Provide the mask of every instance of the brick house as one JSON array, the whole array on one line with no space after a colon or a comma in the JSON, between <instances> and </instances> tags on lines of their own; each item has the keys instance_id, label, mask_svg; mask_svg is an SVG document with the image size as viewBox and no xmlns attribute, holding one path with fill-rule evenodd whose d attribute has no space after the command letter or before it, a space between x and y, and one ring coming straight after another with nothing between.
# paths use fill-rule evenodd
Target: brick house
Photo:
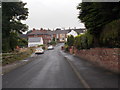
<instances>
[{"instance_id":1,"label":"brick house","mask_svg":"<svg viewBox=\"0 0 120 90\"><path fill-rule=\"evenodd\" d=\"M67 37L67 33L71 30L56 30L52 33L55 33L53 34L56 40L56 41L61 42L65 42Z\"/></svg>"},{"instance_id":2,"label":"brick house","mask_svg":"<svg viewBox=\"0 0 120 90\"><path fill-rule=\"evenodd\" d=\"M34 40L31 42L37 43L39 42L36 42L37 40L41 43L40 41L44 40L43 41L43 44L47 44L46 45L50 42L51 42L54 37L55 41L60 42L65 42L67 39L67 34L70 32L72 32L70 31L74 29L71 29L64 30L58 29L54 31L42 29L42 28L39 30L38 30L34 28L32 29L34 30L32 30L27 33L28 39L28 44L30 44L30 41L29 42L30 38L33 38L31 40ZM84 33L85 29L75 29L73 30L76 31L78 33ZM38 38L42 40L39 41Z\"/></svg>"},{"instance_id":3,"label":"brick house","mask_svg":"<svg viewBox=\"0 0 120 90\"><path fill-rule=\"evenodd\" d=\"M36 38L32 40L37 41L35 40L41 37L43 40L43 44L49 44L47 43L51 42L52 39L51 34L52 36L52 31L50 31L42 29L38 30L34 29L29 33L27 34L28 36L28 45L30 43L29 40L31 38Z\"/></svg>"},{"instance_id":4,"label":"brick house","mask_svg":"<svg viewBox=\"0 0 120 90\"><path fill-rule=\"evenodd\" d=\"M84 29L79 28L81 29L73 29L61 30L59 29L52 32L52 34L56 41L61 42L65 42L67 39L67 34L73 30L79 34L84 33L85 33L86 29L82 28Z\"/></svg>"}]
</instances>

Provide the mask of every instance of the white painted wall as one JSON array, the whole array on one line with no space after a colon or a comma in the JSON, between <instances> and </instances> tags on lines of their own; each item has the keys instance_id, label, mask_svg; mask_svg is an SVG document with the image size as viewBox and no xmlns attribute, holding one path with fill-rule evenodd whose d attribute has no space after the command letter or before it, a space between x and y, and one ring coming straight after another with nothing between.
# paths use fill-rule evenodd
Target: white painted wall
<instances>
[{"instance_id":1,"label":"white painted wall","mask_svg":"<svg viewBox=\"0 0 120 90\"><path fill-rule=\"evenodd\" d=\"M28 47L34 47L35 45L35 47L39 45L43 45L44 44L43 41L42 36L40 39L40 42L28 42Z\"/></svg>"},{"instance_id":2,"label":"white painted wall","mask_svg":"<svg viewBox=\"0 0 120 90\"><path fill-rule=\"evenodd\" d=\"M75 36L74 37L78 35L76 31L72 30L70 30L72 31L68 33L67 36L71 35Z\"/></svg>"}]
</instances>

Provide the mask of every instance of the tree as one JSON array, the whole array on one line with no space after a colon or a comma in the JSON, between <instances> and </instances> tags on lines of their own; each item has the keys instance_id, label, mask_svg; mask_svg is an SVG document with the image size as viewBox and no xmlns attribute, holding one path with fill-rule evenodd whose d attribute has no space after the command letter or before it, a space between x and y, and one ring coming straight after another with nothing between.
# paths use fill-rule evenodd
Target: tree
<instances>
[{"instance_id":1,"label":"tree","mask_svg":"<svg viewBox=\"0 0 120 90\"><path fill-rule=\"evenodd\" d=\"M84 2L80 4L79 4L77 8L78 9L80 10L78 18L84 23L88 31L90 31L90 32L94 37L94 43L95 45L93 46L98 46L99 44L99 38L104 26L109 23L120 18L120 2Z\"/></svg>"},{"instance_id":2,"label":"tree","mask_svg":"<svg viewBox=\"0 0 120 90\"><path fill-rule=\"evenodd\" d=\"M103 28L103 32L101 34L100 38L100 42L102 46L112 48L116 48L114 47L120 48L120 19L118 20L113 21L105 26L105 28Z\"/></svg>"},{"instance_id":3,"label":"tree","mask_svg":"<svg viewBox=\"0 0 120 90\"><path fill-rule=\"evenodd\" d=\"M10 50L11 48L13 51L13 47L14 49L16 45L12 42L17 42L17 38L16 40L15 38L17 35L17 33L21 33L27 30L28 28L28 26L27 25L22 23L21 21L24 20L26 20L28 16L28 8L23 7L27 4L26 3L20 2L2 2L2 36L3 40L2 38L3 46L2 44L3 52L5 51L5 52ZM10 40L12 39L14 38L14 39L15 40ZM12 43L12 47L11 45Z\"/></svg>"}]
</instances>

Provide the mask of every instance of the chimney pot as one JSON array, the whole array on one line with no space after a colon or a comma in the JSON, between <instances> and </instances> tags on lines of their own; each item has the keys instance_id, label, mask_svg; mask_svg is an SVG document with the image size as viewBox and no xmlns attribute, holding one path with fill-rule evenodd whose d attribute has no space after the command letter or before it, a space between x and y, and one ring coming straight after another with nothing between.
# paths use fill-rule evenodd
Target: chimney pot
<instances>
[{"instance_id":1,"label":"chimney pot","mask_svg":"<svg viewBox=\"0 0 120 90\"><path fill-rule=\"evenodd\" d=\"M33 31L35 31L35 28L33 28Z\"/></svg>"}]
</instances>

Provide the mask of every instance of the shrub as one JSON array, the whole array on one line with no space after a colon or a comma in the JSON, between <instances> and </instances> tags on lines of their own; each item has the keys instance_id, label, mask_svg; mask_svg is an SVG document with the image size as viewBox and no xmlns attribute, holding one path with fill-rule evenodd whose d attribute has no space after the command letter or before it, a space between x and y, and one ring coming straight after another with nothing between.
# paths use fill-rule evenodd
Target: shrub
<instances>
[{"instance_id":1,"label":"shrub","mask_svg":"<svg viewBox=\"0 0 120 90\"><path fill-rule=\"evenodd\" d=\"M74 45L76 48L80 50L82 45L81 44L81 35L79 35L75 37Z\"/></svg>"},{"instance_id":2,"label":"shrub","mask_svg":"<svg viewBox=\"0 0 120 90\"><path fill-rule=\"evenodd\" d=\"M43 47L45 45L41 44L43 45L38 45L38 47Z\"/></svg>"},{"instance_id":3,"label":"shrub","mask_svg":"<svg viewBox=\"0 0 120 90\"><path fill-rule=\"evenodd\" d=\"M38 47L40 47L45 50L45 45L38 45Z\"/></svg>"},{"instance_id":4,"label":"shrub","mask_svg":"<svg viewBox=\"0 0 120 90\"><path fill-rule=\"evenodd\" d=\"M81 50L79 49L88 49L92 47L93 45L93 37L90 33L89 35L89 32L84 33L86 34L81 34L75 37L75 40L74 45L77 49Z\"/></svg>"},{"instance_id":5,"label":"shrub","mask_svg":"<svg viewBox=\"0 0 120 90\"><path fill-rule=\"evenodd\" d=\"M64 46L65 50L65 51L69 51L69 46L67 45Z\"/></svg>"},{"instance_id":6,"label":"shrub","mask_svg":"<svg viewBox=\"0 0 120 90\"><path fill-rule=\"evenodd\" d=\"M52 41L48 44L52 45L56 45L56 41Z\"/></svg>"},{"instance_id":7,"label":"shrub","mask_svg":"<svg viewBox=\"0 0 120 90\"><path fill-rule=\"evenodd\" d=\"M68 36L66 44L69 46L73 46L74 44L74 36L70 35L71 36Z\"/></svg>"}]
</instances>

